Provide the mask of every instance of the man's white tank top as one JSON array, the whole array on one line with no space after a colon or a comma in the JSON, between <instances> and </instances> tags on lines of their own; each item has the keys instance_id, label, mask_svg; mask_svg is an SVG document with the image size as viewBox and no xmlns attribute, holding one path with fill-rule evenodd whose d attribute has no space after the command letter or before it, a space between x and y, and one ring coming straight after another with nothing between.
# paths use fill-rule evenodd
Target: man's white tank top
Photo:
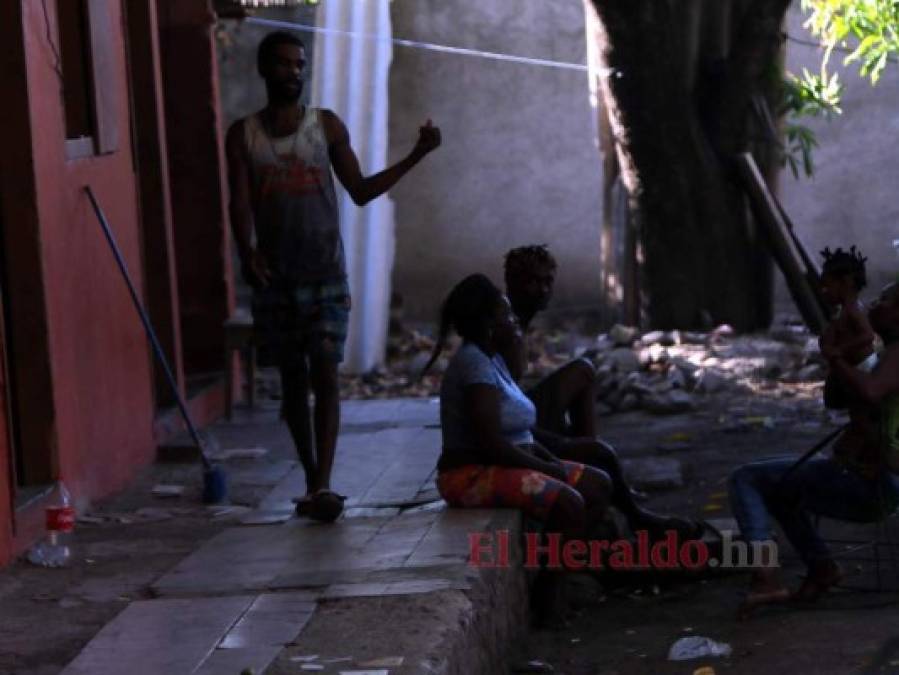
<instances>
[{"instance_id":1,"label":"man's white tank top","mask_svg":"<svg viewBox=\"0 0 899 675\"><path fill-rule=\"evenodd\" d=\"M339 213L327 144L321 122L321 110L307 107L295 133L287 137L273 138L267 133L259 112L244 119L244 136L249 160L252 203L258 250L266 257L277 282L295 284L345 279L345 256L339 228Z\"/></svg>"}]
</instances>

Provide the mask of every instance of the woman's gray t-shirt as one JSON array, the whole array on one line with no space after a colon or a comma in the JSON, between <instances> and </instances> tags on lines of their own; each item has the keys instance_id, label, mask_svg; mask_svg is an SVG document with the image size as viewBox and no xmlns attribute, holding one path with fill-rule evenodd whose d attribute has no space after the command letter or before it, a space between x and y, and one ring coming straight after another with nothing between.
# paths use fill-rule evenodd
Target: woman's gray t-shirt
<instances>
[{"instance_id":1,"label":"woman's gray t-shirt","mask_svg":"<svg viewBox=\"0 0 899 675\"><path fill-rule=\"evenodd\" d=\"M536 424L536 408L514 381L502 357L498 355L490 357L474 344L466 342L457 350L445 372L440 393L440 410L444 458L480 456L482 452L478 444L464 405L464 388L474 384L484 384L496 387L500 394L500 430L503 438L515 445L526 445L534 442L531 430Z\"/></svg>"}]
</instances>

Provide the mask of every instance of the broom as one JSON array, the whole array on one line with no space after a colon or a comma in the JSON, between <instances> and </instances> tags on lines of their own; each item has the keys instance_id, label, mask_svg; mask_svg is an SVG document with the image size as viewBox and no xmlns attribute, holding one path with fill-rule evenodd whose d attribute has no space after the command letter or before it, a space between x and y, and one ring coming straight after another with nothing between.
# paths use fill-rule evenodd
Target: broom
<instances>
[{"instance_id":1,"label":"broom","mask_svg":"<svg viewBox=\"0 0 899 675\"><path fill-rule=\"evenodd\" d=\"M227 498L227 482L225 472L221 466L212 462L206 454L203 443L191 418L170 367L147 314L139 299L122 255L105 216L89 186L85 186L85 190L130 293L131 297L156 356L161 366L191 437L197 448L203 465L203 501L210 504L221 503Z\"/></svg>"}]
</instances>

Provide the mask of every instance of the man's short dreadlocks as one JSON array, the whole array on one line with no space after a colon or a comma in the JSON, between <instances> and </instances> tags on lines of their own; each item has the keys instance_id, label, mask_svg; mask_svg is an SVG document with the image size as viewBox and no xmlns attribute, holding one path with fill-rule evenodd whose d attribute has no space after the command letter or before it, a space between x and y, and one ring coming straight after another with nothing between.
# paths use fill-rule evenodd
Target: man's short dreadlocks
<instances>
[{"instance_id":1,"label":"man's short dreadlocks","mask_svg":"<svg viewBox=\"0 0 899 675\"><path fill-rule=\"evenodd\" d=\"M824 259L823 273L834 276L852 276L857 290L862 290L867 284L865 263L868 259L862 256L861 252L853 244L848 251L838 248L834 251L827 248L820 252Z\"/></svg>"},{"instance_id":2,"label":"man's short dreadlocks","mask_svg":"<svg viewBox=\"0 0 899 675\"><path fill-rule=\"evenodd\" d=\"M523 274L529 274L537 266L547 266L554 272L557 267L556 260L549 251L547 244L524 246L512 249L506 254L504 268L506 280L518 277Z\"/></svg>"}]
</instances>

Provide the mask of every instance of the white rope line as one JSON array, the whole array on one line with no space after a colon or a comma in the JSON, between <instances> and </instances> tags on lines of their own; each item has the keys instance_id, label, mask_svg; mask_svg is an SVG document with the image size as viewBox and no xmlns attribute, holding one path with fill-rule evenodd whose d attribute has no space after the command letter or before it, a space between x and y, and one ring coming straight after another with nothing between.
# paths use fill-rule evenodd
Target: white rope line
<instances>
[{"instance_id":1,"label":"white rope line","mask_svg":"<svg viewBox=\"0 0 899 675\"><path fill-rule=\"evenodd\" d=\"M323 28L297 23L253 17L248 17L245 22L257 25L305 32L365 39L381 42L390 42L399 46L441 53L475 57L505 62L583 72L588 72L588 66L581 64L518 56L501 53L483 51L396 38L388 38L370 34ZM607 74L615 71L608 69Z\"/></svg>"}]
</instances>

